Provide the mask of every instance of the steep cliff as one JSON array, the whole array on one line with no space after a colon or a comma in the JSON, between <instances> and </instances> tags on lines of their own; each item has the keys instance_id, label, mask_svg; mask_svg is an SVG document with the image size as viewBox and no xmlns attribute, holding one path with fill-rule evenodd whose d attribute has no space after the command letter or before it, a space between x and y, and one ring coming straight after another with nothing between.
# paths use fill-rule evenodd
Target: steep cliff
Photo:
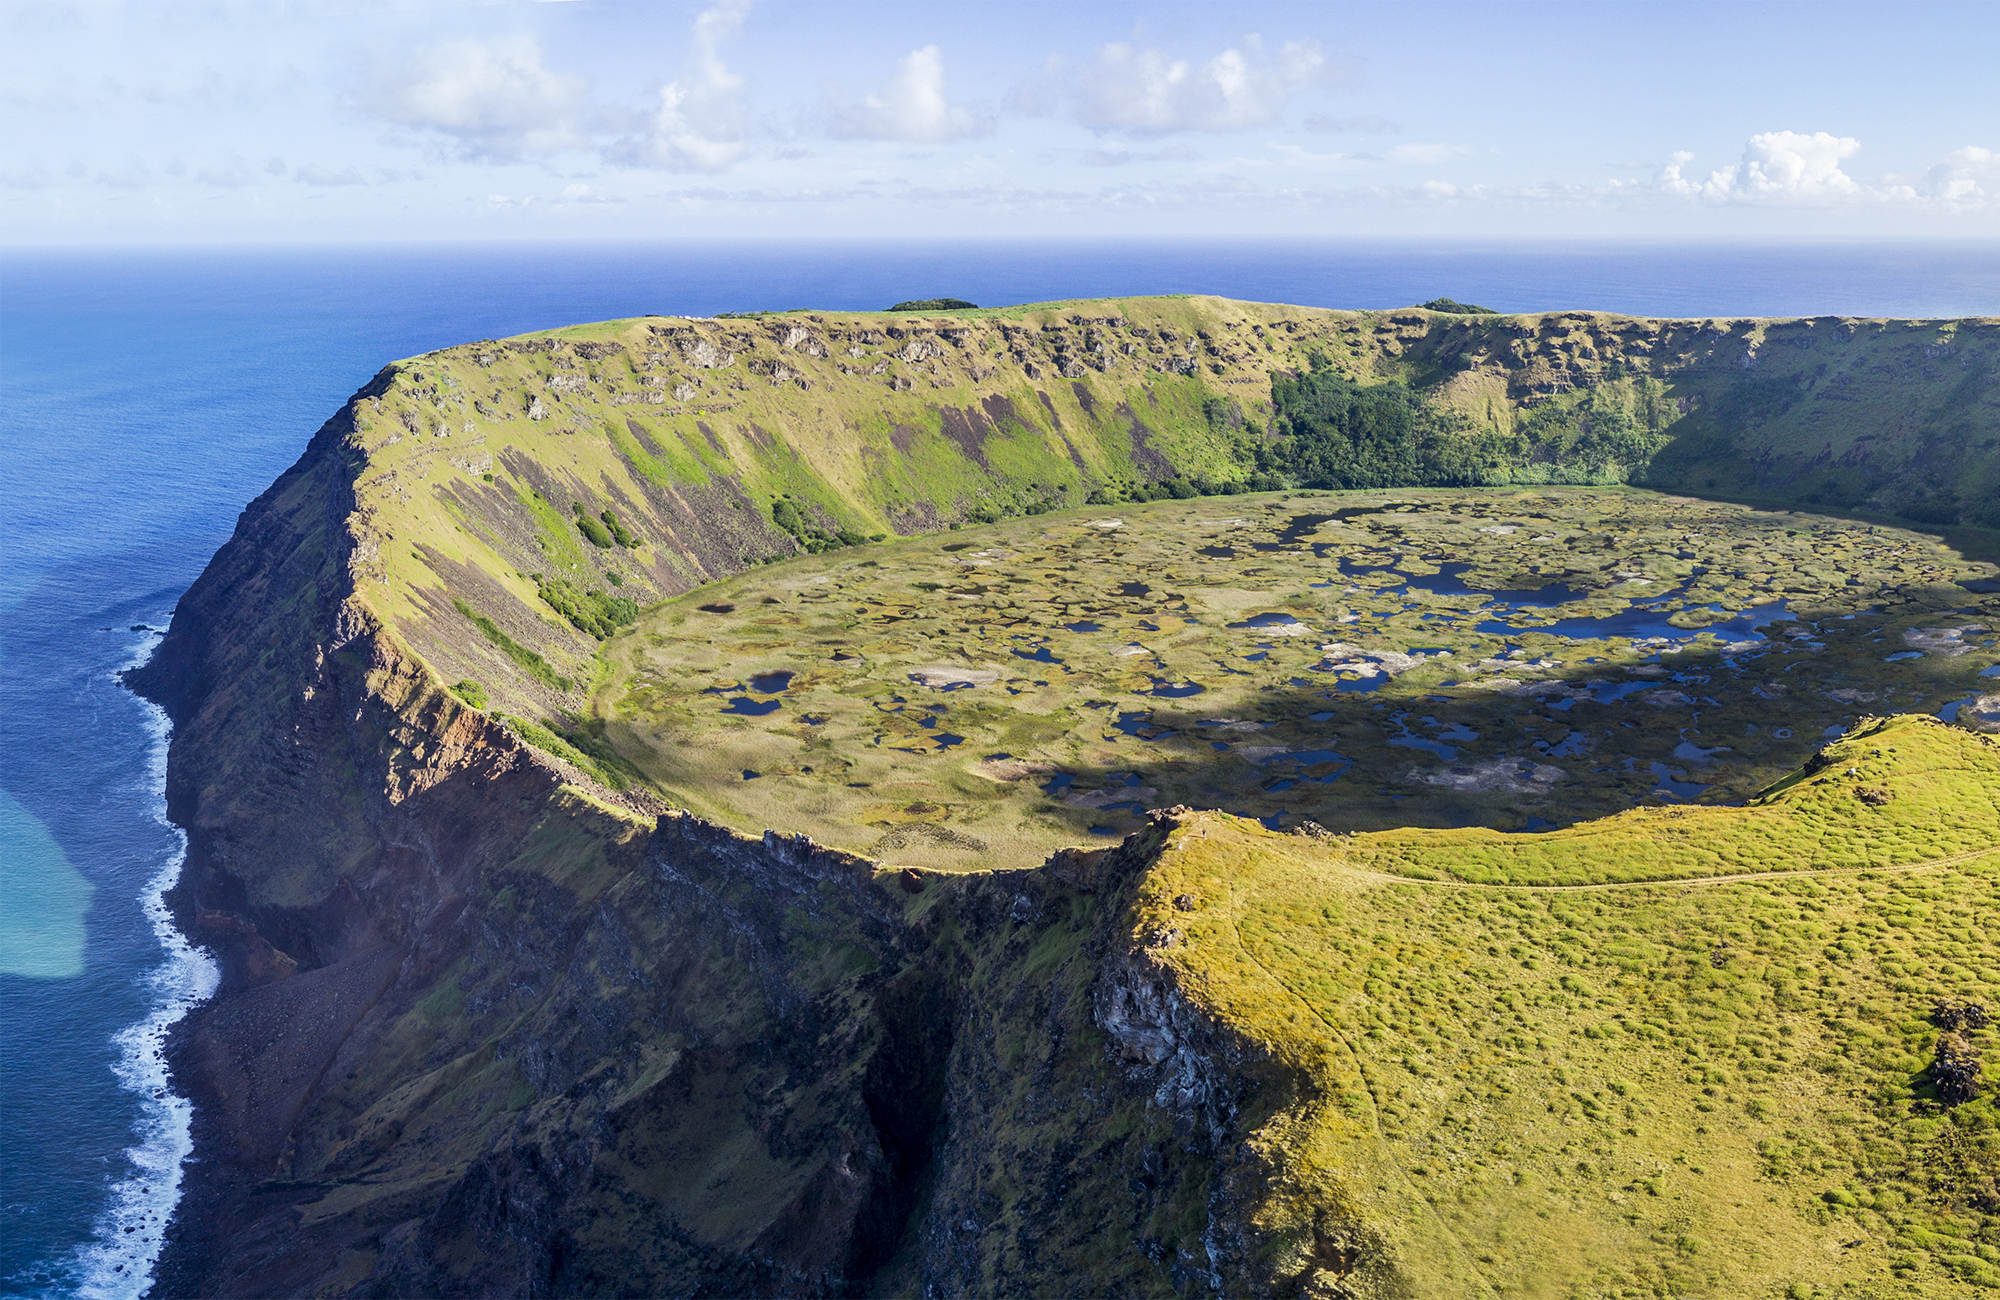
<instances>
[{"instance_id":1,"label":"steep cliff","mask_svg":"<svg viewBox=\"0 0 2000 1300\"><path fill-rule=\"evenodd\" d=\"M354 593L353 418L365 391L244 516L236 535L182 602L166 645L135 681L175 717L170 810L190 834L188 866L172 900L184 926L224 957L225 988L175 1042L176 1079L198 1099L200 1151L161 1273L159 1294L842 1294L922 1284L955 1291L1083 1276L1118 1292L1169 1292L1255 1266L1215 1244L1233 1228L1211 1185L1232 1109L1157 1105L1150 1061L1122 1068L1091 1010L1098 969L1123 951L1117 921L1149 846L1063 859L1047 870L974 877L878 876L872 864L773 833L758 841L597 788L455 699ZM1217 1060L1215 1090L1248 1089ZM1076 1200L1118 1212L1076 1217Z\"/></svg>"},{"instance_id":2,"label":"steep cliff","mask_svg":"<svg viewBox=\"0 0 2000 1300\"><path fill-rule=\"evenodd\" d=\"M637 318L451 348L393 364L348 409L350 571L356 596L447 683L476 682L500 711L533 719L579 708L589 689L596 641L639 606L800 550L1045 511L1169 479L1211 490L1285 486L1289 461L1258 479L1259 452L1290 425L1273 404L1273 379L1324 366L1364 384L1404 383L1450 437L1478 443L1473 482L1635 482L1676 491L1891 513L1933 525L2000 526L2000 321L1660 321L1584 313L1472 318L1418 310L1354 313L1188 297L1109 300L923 317L806 312L719 321Z\"/></svg>"},{"instance_id":3,"label":"steep cliff","mask_svg":"<svg viewBox=\"0 0 2000 1300\"><path fill-rule=\"evenodd\" d=\"M751 838L666 807L620 769L581 716L601 636L632 608L797 549L1078 502L1087 491L1176 476L1241 483L1272 421L1269 376L1328 356L1360 377L1408 377L1498 432L1581 391L1615 392L1708 430L1676 474L1757 461L1791 485L1821 456L1771 432L1904 355L1944 346L1903 408L1922 431L1902 479L1991 425L1989 324L1628 322L1599 317L1478 320L1163 299L900 321L806 313L746 322L630 321L449 350L389 367L316 434L302 459L247 510L134 683L172 714L168 809L191 839L176 916L224 958L224 989L175 1040L176 1080L198 1100L200 1154L163 1263L159 1295L1076 1293L1482 1294L1477 1250L1419 1194L1381 1194L1409 1178L1372 1138L1323 1168L1327 1076L1280 1025L1229 1002L1223 966L1203 971L1171 921L1214 885L1165 888L1196 821L1166 816L1119 849L974 876L892 872L775 829ZM1790 405L1730 407L1750 372L1785 377ZM1939 432L1924 403L1951 395L1970 423ZM1264 840L1234 825L1246 879ZM1815 370L1847 346L1875 360ZM1825 348L1777 348L1795 332Z\"/></svg>"}]
</instances>

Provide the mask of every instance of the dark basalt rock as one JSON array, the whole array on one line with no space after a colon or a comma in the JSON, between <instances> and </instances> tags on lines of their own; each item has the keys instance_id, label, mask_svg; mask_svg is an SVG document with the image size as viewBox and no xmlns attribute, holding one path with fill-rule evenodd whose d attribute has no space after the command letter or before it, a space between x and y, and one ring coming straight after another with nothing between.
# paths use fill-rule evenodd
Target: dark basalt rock
<instances>
[{"instance_id":1,"label":"dark basalt rock","mask_svg":"<svg viewBox=\"0 0 2000 1300\"><path fill-rule=\"evenodd\" d=\"M1979 1096L1980 1063L1975 1047L1959 1034L1947 1033L1938 1039L1930 1075L1940 1103L1948 1108L1965 1104Z\"/></svg>"},{"instance_id":2,"label":"dark basalt rock","mask_svg":"<svg viewBox=\"0 0 2000 1300\"><path fill-rule=\"evenodd\" d=\"M1942 999L1934 1004L1931 1015L1932 1022L1942 1029L1955 1034L1962 1030L1985 1028L1989 1020L1988 1013L1981 1003L1953 997Z\"/></svg>"}]
</instances>

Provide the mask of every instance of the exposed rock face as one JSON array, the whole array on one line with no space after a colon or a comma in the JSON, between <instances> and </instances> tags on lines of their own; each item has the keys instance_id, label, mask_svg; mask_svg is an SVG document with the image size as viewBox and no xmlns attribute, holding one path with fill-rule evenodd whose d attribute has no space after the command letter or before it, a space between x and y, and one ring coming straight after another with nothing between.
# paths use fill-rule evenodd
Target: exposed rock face
<instances>
[{"instance_id":1,"label":"exposed rock face","mask_svg":"<svg viewBox=\"0 0 2000 1300\"><path fill-rule=\"evenodd\" d=\"M352 403L241 520L236 535L183 600L162 651L134 680L174 715L169 807L191 836L188 865L173 900L183 925L222 955L224 991L189 1020L172 1048L178 1084L198 1100L198 1150L156 1295L985 1294L1001 1288L1260 1293L1255 1237L1224 1174L1242 1092L1242 1055L1134 954L1123 909L1158 835L1111 853L1066 855L1046 869L977 877L878 876L873 863L773 833L755 840L687 815L620 808L440 689L432 673L353 596Z\"/></svg>"},{"instance_id":2,"label":"exposed rock face","mask_svg":"<svg viewBox=\"0 0 2000 1300\"><path fill-rule=\"evenodd\" d=\"M783 368L751 369L759 341L733 325L651 326L637 343L540 339L488 345L380 377L316 434L304 457L243 514L234 536L183 599L159 654L132 679L174 717L168 810L189 835L188 865L172 899L181 925L222 957L222 993L184 1023L172 1050L178 1085L197 1098L199 1155L163 1263L158 1295L973 1294L1395 1294L1393 1264L1337 1205L1290 1212L1282 1251L1256 1215L1275 1178L1253 1137L1296 1098L1297 1081L1257 1043L1208 1018L1168 964L1182 920L1136 935L1128 906L1160 846L1159 828L1108 854L1063 853L1042 869L974 877L879 875L872 863L772 833L756 840L597 786L442 689L478 676L509 709L545 717L576 701L595 642L536 604L535 576L564 556L580 590L614 572L650 599L791 547L744 485L758 456L781 468L853 452L853 481L879 484L926 456L984 470L987 439L1019 436L1022 410L1045 409L1047 464L1154 475L1172 467L1134 413L1161 372L1256 386L1287 358L1265 340L1365 340L1382 363L1488 378L1520 402L1601 378L1614 351L1698 378L1786 330L1552 318L1463 325L1418 313L1354 316L1263 308L1261 322L1188 331L1071 315L1036 332L1002 320L950 333L785 327ZM879 446L821 449L801 425L773 436L757 419L796 382L894 388L941 386L1004 339L1013 397L963 389L938 409L986 412L931 435L888 419ZM962 516L966 503L912 496L847 502L853 518L930 529ZM603 417L621 384L712 404L666 425ZM581 542L572 522L608 511L637 531L638 547ZM537 392L473 389L531 361ZM820 360L887 350L863 377ZM989 670L940 664L925 684L941 687ZM1126 387L1093 393L1083 378L1124 368ZM1032 385L1048 368L1077 381L1050 394ZM1183 445L1222 438L1204 414Z\"/></svg>"}]
</instances>

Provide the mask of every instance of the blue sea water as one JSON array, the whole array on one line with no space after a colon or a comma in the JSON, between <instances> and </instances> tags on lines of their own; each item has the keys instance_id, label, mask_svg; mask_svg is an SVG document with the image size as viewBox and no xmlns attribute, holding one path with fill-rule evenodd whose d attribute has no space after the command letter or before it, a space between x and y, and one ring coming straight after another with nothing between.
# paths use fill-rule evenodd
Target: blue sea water
<instances>
[{"instance_id":1,"label":"blue sea water","mask_svg":"<svg viewBox=\"0 0 2000 1300\"><path fill-rule=\"evenodd\" d=\"M0 252L0 876L0 1293L130 1296L143 1292L187 1148L187 1107L170 1091L156 1053L165 1026L213 982L213 968L166 927L157 896L177 872L182 839L162 818L163 719L116 685L116 672L149 652L176 599L228 533L239 510L296 457L314 428L386 361L452 343L607 317L801 307L872 308L905 298L955 294L986 305L1179 291L1340 307L1394 307L1444 295L1505 310L1600 309L1655 315L2000 315L2000 244L1867 245L1349 244L1286 242L937 243L744 243Z\"/></svg>"}]
</instances>

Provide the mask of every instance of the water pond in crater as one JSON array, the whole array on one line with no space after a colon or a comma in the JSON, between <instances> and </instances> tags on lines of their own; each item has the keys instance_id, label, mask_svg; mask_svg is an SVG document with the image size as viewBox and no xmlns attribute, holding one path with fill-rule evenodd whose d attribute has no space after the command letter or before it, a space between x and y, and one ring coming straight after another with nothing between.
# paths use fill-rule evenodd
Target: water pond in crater
<instances>
[{"instance_id":1,"label":"water pond in crater","mask_svg":"<svg viewBox=\"0 0 2000 1300\"><path fill-rule=\"evenodd\" d=\"M753 832L772 827L896 862L963 869L1028 865L1055 848L1138 826L1138 809L1179 803L1221 808L1286 828L1308 819L1337 831L1416 825L1559 826L1653 800L1737 801L1757 792L1866 713L1941 711L1980 698L2000 658L1998 594L1967 589L1994 574L1920 534L1868 524L1615 489L1553 488L1234 497L1223 520L1214 501L1168 502L1037 517L766 565L653 608L605 647L611 670L592 705L610 740L666 799ZM1337 754L1336 767L1300 768L1283 755ZM953 835L909 833L913 821L952 828ZM734 697L719 713L707 692Z\"/></svg>"}]
</instances>

